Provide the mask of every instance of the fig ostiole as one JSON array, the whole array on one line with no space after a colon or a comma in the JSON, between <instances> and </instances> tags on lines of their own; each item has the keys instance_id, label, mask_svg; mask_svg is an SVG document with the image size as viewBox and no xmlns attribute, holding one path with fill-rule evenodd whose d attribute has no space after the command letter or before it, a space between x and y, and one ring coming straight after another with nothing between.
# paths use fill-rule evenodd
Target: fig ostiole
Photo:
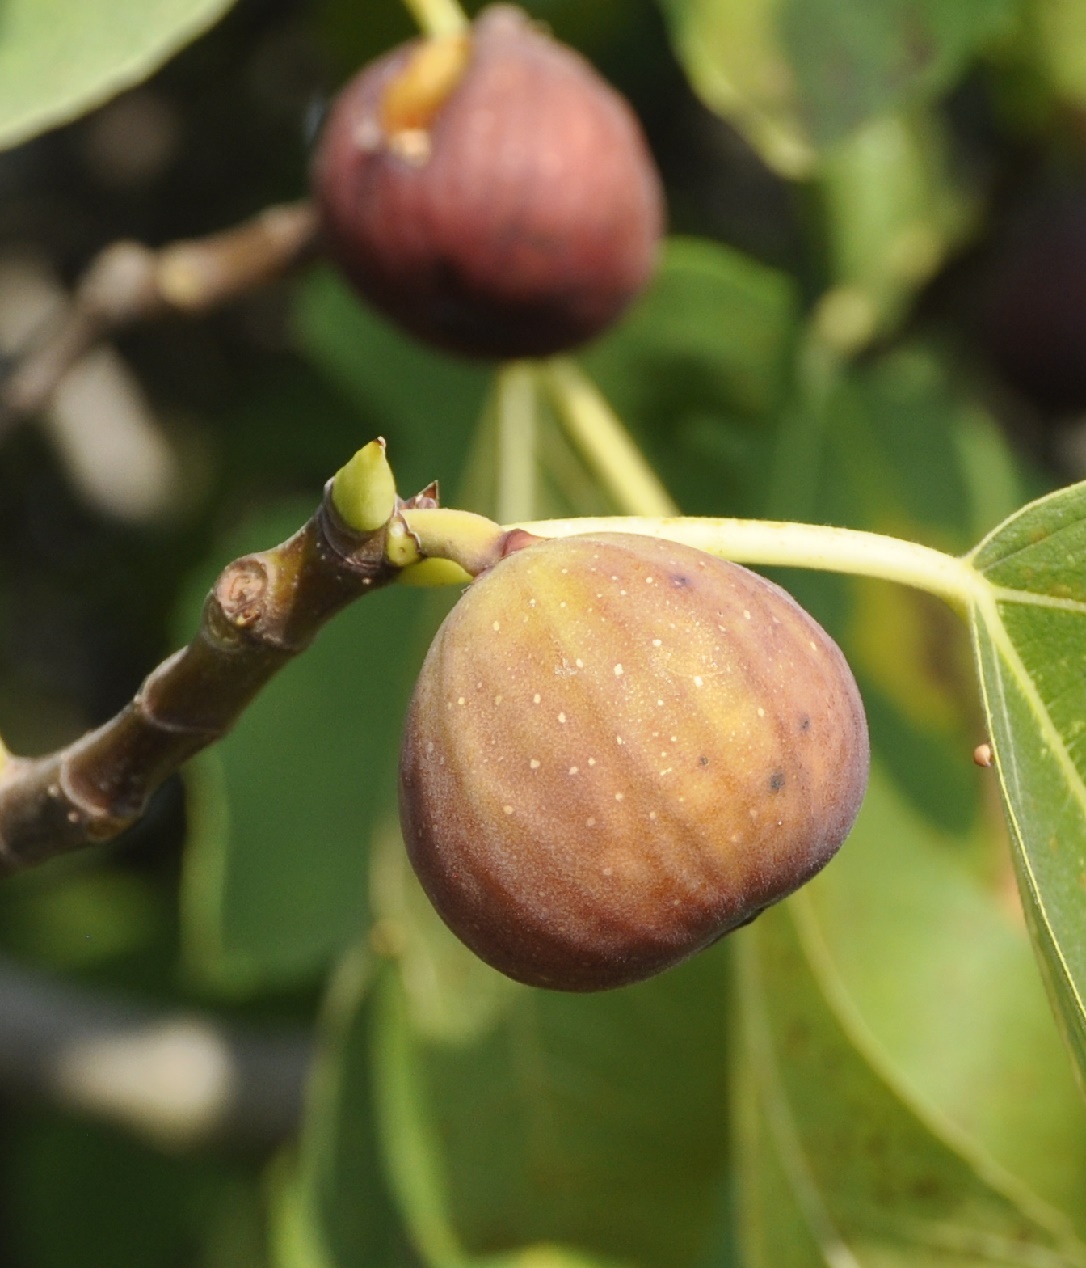
<instances>
[{"instance_id":1,"label":"fig ostiole","mask_svg":"<svg viewBox=\"0 0 1086 1268\"><path fill-rule=\"evenodd\" d=\"M826 865L849 832L865 791L870 755L861 699L844 655L823 629L784 590L746 569L680 544L629 534L596 534L540 541L515 550L473 581L440 628L422 666L408 713L399 768L401 820L407 851L421 883L446 924L486 962L518 981L553 989L587 991L633 983L680 962L796 889Z\"/></svg>"},{"instance_id":2,"label":"fig ostiole","mask_svg":"<svg viewBox=\"0 0 1086 1268\"><path fill-rule=\"evenodd\" d=\"M321 132L313 166L313 186L330 255L365 298L412 334L447 350L480 357L539 357L575 347L613 322L645 285L654 267L664 219L662 185L636 119L628 104L576 52L560 44L510 4L487 7L465 34L408 42L365 68L338 94Z\"/></svg>"}]
</instances>

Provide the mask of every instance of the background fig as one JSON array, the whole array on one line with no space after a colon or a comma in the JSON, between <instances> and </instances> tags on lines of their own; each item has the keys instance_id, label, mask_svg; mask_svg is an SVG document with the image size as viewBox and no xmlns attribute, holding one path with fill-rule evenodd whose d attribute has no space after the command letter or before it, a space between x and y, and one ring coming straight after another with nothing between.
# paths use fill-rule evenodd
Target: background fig
<instances>
[{"instance_id":1,"label":"background fig","mask_svg":"<svg viewBox=\"0 0 1086 1268\"><path fill-rule=\"evenodd\" d=\"M513 553L473 582L439 630L423 665L410 706L401 756L401 819L409 855L427 893L450 928L482 958L516 980L557 989L593 990L634 982L681 961L795 889L826 864L850 830L867 784L867 726L855 681L837 645L782 589L749 571L685 546L641 536L602 534L543 541Z\"/></svg>"},{"instance_id":2,"label":"background fig","mask_svg":"<svg viewBox=\"0 0 1086 1268\"><path fill-rule=\"evenodd\" d=\"M495 357L544 356L579 344L612 322L646 283L653 269L664 222L661 184L633 113L623 99L575 52L553 40L516 8L500 5L485 9L467 34L409 42L370 65L344 88L331 110L318 143L313 178L327 244L334 259L367 299L418 337L459 353Z\"/></svg>"}]
</instances>

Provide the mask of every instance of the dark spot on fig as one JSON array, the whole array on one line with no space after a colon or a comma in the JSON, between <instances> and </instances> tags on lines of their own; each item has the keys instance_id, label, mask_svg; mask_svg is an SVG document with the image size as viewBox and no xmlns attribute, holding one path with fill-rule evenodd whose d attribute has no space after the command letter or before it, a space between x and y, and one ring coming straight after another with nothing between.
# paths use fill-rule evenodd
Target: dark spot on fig
<instances>
[{"instance_id":1,"label":"dark spot on fig","mask_svg":"<svg viewBox=\"0 0 1086 1268\"><path fill-rule=\"evenodd\" d=\"M799 724L799 730L804 733L810 730L811 724L810 716L805 714L801 716Z\"/></svg>"},{"instance_id":2,"label":"dark spot on fig","mask_svg":"<svg viewBox=\"0 0 1086 1268\"><path fill-rule=\"evenodd\" d=\"M684 589L690 587L692 583L689 577L680 573L670 573L669 577L672 584L675 588Z\"/></svg>"},{"instance_id":3,"label":"dark spot on fig","mask_svg":"<svg viewBox=\"0 0 1086 1268\"><path fill-rule=\"evenodd\" d=\"M698 765L703 768L707 767L709 764L709 758L705 755L701 755L698 759Z\"/></svg>"},{"instance_id":4,"label":"dark spot on fig","mask_svg":"<svg viewBox=\"0 0 1086 1268\"><path fill-rule=\"evenodd\" d=\"M770 776L769 783L770 789L774 792L778 791L785 785L785 774L781 771L776 771Z\"/></svg>"}]
</instances>

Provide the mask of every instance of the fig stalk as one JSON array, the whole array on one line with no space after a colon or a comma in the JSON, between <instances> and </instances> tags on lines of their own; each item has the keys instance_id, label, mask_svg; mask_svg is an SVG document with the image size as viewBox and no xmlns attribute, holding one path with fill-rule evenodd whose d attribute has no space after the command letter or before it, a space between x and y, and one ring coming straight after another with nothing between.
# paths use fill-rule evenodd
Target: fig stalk
<instances>
[{"instance_id":1,"label":"fig stalk","mask_svg":"<svg viewBox=\"0 0 1086 1268\"><path fill-rule=\"evenodd\" d=\"M565 430L621 514L664 518L679 515L678 508L604 396L574 359L556 358L542 365L540 374Z\"/></svg>"},{"instance_id":2,"label":"fig stalk","mask_svg":"<svg viewBox=\"0 0 1086 1268\"><path fill-rule=\"evenodd\" d=\"M537 506L536 496L538 472L538 384L532 363L517 361L503 366L496 377L493 407L496 415L497 517L502 522L534 517Z\"/></svg>"},{"instance_id":3,"label":"fig stalk","mask_svg":"<svg viewBox=\"0 0 1086 1268\"><path fill-rule=\"evenodd\" d=\"M744 564L806 568L894 581L935 595L960 612L984 594L984 584L966 560L920 544L872 532L832 526L790 522L700 517L628 517L616 516L534 521L512 526L538 537L565 537L597 532L633 533L683 543L720 558ZM423 557L448 550L456 531L447 508L406 510L403 517L416 539Z\"/></svg>"}]
</instances>

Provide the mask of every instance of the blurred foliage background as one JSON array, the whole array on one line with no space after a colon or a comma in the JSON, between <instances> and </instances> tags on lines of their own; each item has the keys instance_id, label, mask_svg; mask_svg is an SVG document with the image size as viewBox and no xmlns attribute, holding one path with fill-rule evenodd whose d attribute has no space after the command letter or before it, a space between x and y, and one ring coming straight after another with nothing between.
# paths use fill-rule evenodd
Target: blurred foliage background
<instances>
[{"instance_id":1,"label":"blurred foliage background","mask_svg":"<svg viewBox=\"0 0 1086 1268\"><path fill-rule=\"evenodd\" d=\"M228 739L161 792L145 821L120 842L4 882L0 895L0 1263L17 1268L410 1268L617 1268L1086 1264L1086 1116L1028 948L993 779L969 760L984 731L964 629L933 600L883 584L796 573L782 579L842 642L864 690L875 748L871 791L851 840L830 869L785 906L661 979L599 997L569 998L513 986L476 962L437 924L405 868L393 818L399 722L415 669L448 596L390 591L347 612L260 698ZM877 530L961 552L1032 494L1086 475L1086 16L1075 0L536 0L526 6L626 92L641 115L668 188L672 239L647 297L578 359L684 512L815 520ZM568 426L569 401L542 370L512 415L500 374L421 350L364 309L329 267L319 264L199 320L162 319L116 337L102 387L0 430L0 729L13 751L44 752L110 716L194 625L207 586L226 560L286 537L314 507L325 479L365 440L384 434L403 493L440 477L446 502L509 518L622 510ZM26 312L60 297L99 249L120 236L157 244L210 232L306 191L308 153L324 102L359 64L413 32L398 0L240 0L235 4L8 0L0 25L0 329L0 349L12 359ZM245 1045L248 1113L210 1133L187 1113L222 1041ZM94 1047L86 1038L145 1038L186 1024L187 1048ZM517 427L530 465L507 461Z\"/></svg>"}]
</instances>

